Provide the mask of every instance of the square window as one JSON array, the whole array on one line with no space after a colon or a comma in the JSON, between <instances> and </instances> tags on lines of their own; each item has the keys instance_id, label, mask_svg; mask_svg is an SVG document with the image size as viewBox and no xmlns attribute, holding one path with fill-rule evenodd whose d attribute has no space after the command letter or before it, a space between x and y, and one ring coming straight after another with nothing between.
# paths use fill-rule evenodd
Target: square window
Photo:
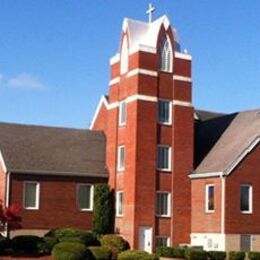
<instances>
[{"instance_id":1,"label":"square window","mask_svg":"<svg viewBox=\"0 0 260 260\"><path fill-rule=\"evenodd\" d=\"M40 186L39 182L24 182L24 200L23 198L24 204L24 208L26 209L30 209L34 210L39 209L39 192Z\"/></svg>"},{"instance_id":2,"label":"square window","mask_svg":"<svg viewBox=\"0 0 260 260\"><path fill-rule=\"evenodd\" d=\"M77 191L77 203L80 210L84 211L88 211L93 210L93 185L87 184L78 184Z\"/></svg>"},{"instance_id":3,"label":"square window","mask_svg":"<svg viewBox=\"0 0 260 260\"><path fill-rule=\"evenodd\" d=\"M171 169L171 147L162 145L158 145L157 150L157 167L159 170L166 171L170 171Z\"/></svg>"},{"instance_id":4,"label":"square window","mask_svg":"<svg viewBox=\"0 0 260 260\"><path fill-rule=\"evenodd\" d=\"M171 123L172 109L171 102L169 101L163 100L159 100L158 107L158 120L160 124L165 124L170 125Z\"/></svg>"},{"instance_id":5,"label":"square window","mask_svg":"<svg viewBox=\"0 0 260 260\"><path fill-rule=\"evenodd\" d=\"M170 215L170 193L164 192L157 192L156 210L156 215L158 216L165 217L169 217Z\"/></svg>"}]
</instances>

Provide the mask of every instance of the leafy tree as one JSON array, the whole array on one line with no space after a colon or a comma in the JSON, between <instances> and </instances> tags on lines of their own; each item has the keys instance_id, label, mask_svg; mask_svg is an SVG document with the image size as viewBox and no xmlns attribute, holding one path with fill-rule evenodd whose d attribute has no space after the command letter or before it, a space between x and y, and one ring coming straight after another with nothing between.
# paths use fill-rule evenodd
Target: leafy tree
<instances>
[{"instance_id":1,"label":"leafy tree","mask_svg":"<svg viewBox=\"0 0 260 260\"><path fill-rule=\"evenodd\" d=\"M114 233L114 224L115 208L115 204L114 191L110 189L109 185L107 184L98 184L95 186L94 193L94 206L93 227L93 231L97 236Z\"/></svg>"}]
</instances>

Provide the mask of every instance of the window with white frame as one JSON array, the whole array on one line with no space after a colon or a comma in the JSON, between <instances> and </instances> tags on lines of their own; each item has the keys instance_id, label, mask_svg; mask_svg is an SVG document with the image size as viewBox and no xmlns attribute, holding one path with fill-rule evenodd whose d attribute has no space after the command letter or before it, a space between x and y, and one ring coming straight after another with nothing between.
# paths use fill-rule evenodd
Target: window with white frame
<instances>
[{"instance_id":1,"label":"window with white frame","mask_svg":"<svg viewBox=\"0 0 260 260\"><path fill-rule=\"evenodd\" d=\"M163 247L171 246L170 245L170 238L165 236L157 236L156 239L156 248Z\"/></svg>"},{"instance_id":2,"label":"window with white frame","mask_svg":"<svg viewBox=\"0 0 260 260\"><path fill-rule=\"evenodd\" d=\"M119 146L118 149L118 154L117 169L119 171L124 171L125 167L125 146L123 145L121 146Z\"/></svg>"},{"instance_id":3,"label":"window with white frame","mask_svg":"<svg viewBox=\"0 0 260 260\"><path fill-rule=\"evenodd\" d=\"M170 72L172 72L173 60L173 54L172 47L169 36L167 35L165 35L162 41L160 48L160 67L161 71Z\"/></svg>"},{"instance_id":4,"label":"window with white frame","mask_svg":"<svg viewBox=\"0 0 260 260\"><path fill-rule=\"evenodd\" d=\"M205 206L206 212L214 212L215 208L214 197L215 199L215 186L212 184L208 184L206 185L205 196Z\"/></svg>"},{"instance_id":5,"label":"window with white frame","mask_svg":"<svg viewBox=\"0 0 260 260\"><path fill-rule=\"evenodd\" d=\"M158 107L158 119L159 123L164 124L171 124L172 109L171 108L171 102L166 100L159 100Z\"/></svg>"},{"instance_id":6,"label":"window with white frame","mask_svg":"<svg viewBox=\"0 0 260 260\"><path fill-rule=\"evenodd\" d=\"M252 186L250 185L241 185L240 188L240 211L243 213L252 213L253 209L253 201Z\"/></svg>"},{"instance_id":7,"label":"window with white frame","mask_svg":"<svg viewBox=\"0 0 260 260\"><path fill-rule=\"evenodd\" d=\"M157 150L157 167L159 170L166 171L170 171L171 169L171 148L170 146L162 145L158 145Z\"/></svg>"},{"instance_id":8,"label":"window with white frame","mask_svg":"<svg viewBox=\"0 0 260 260\"><path fill-rule=\"evenodd\" d=\"M158 216L165 217L169 217L170 215L170 196L171 198L170 193L166 192L157 192L156 197L156 215Z\"/></svg>"},{"instance_id":9,"label":"window with white frame","mask_svg":"<svg viewBox=\"0 0 260 260\"><path fill-rule=\"evenodd\" d=\"M79 209L83 211L89 211L93 210L93 185L89 184L78 184L77 187L77 204Z\"/></svg>"},{"instance_id":10,"label":"window with white frame","mask_svg":"<svg viewBox=\"0 0 260 260\"><path fill-rule=\"evenodd\" d=\"M24 208L27 209L35 210L39 209L40 184L39 182L27 181L25 182L24 183L24 198L23 200L24 204Z\"/></svg>"},{"instance_id":11,"label":"window with white frame","mask_svg":"<svg viewBox=\"0 0 260 260\"><path fill-rule=\"evenodd\" d=\"M116 196L116 216L123 216L123 191L117 191Z\"/></svg>"},{"instance_id":12,"label":"window with white frame","mask_svg":"<svg viewBox=\"0 0 260 260\"><path fill-rule=\"evenodd\" d=\"M128 70L128 46L127 39L126 35L123 39L122 47L121 48L120 65L120 70L121 74L123 74L127 72Z\"/></svg>"},{"instance_id":13,"label":"window with white frame","mask_svg":"<svg viewBox=\"0 0 260 260\"><path fill-rule=\"evenodd\" d=\"M122 126L126 124L126 103L127 102L124 101L120 102L119 109L119 126Z\"/></svg>"}]
</instances>

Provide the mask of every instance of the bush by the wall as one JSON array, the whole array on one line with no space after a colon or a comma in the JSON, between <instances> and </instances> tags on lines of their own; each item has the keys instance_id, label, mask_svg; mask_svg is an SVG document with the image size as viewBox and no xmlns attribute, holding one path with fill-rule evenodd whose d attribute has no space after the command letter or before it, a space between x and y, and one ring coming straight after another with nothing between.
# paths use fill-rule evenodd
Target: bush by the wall
<instances>
[{"instance_id":1,"label":"bush by the wall","mask_svg":"<svg viewBox=\"0 0 260 260\"><path fill-rule=\"evenodd\" d=\"M156 260L158 259L155 255L147 253L148 252L137 250L128 250L123 252L122 252L119 254L117 259L120 260Z\"/></svg>"},{"instance_id":2,"label":"bush by the wall","mask_svg":"<svg viewBox=\"0 0 260 260\"><path fill-rule=\"evenodd\" d=\"M110 234L114 232L115 207L114 191L110 189L109 185L107 184L97 184L96 186L95 184L94 195L94 201L93 222L93 232L98 236L104 235L106 234Z\"/></svg>"},{"instance_id":3,"label":"bush by the wall","mask_svg":"<svg viewBox=\"0 0 260 260\"><path fill-rule=\"evenodd\" d=\"M160 247L158 248L157 249L157 255L161 257L165 257L180 258L184 258L184 251L186 251L182 248L166 247Z\"/></svg>"},{"instance_id":4,"label":"bush by the wall","mask_svg":"<svg viewBox=\"0 0 260 260\"><path fill-rule=\"evenodd\" d=\"M98 247L90 247L88 248L90 251L93 257L93 259L98 260L110 260L112 256L112 252L106 248L100 246Z\"/></svg>"},{"instance_id":5,"label":"bush by the wall","mask_svg":"<svg viewBox=\"0 0 260 260\"><path fill-rule=\"evenodd\" d=\"M244 260L245 258L245 252L234 251L230 251L229 254L229 260Z\"/></svg>"},{"instance_id":6,"label":"bush by the wall","mask_svg":"<svg viewBox=\"0 0 260 260\"><path fill-rule=\"evenodd\" d=\"M185 258L189 260L207 260L207 252L202 250L189 249L185 249Z\"/></svg>"},{"instance_id":7,"label":"bush by the wall","mask_svg":"<svg viewBox=\"0 0 260 260\"><path fill-rule=\"evenodd\" d=\"M55 237L49 237L47 236L43 238L42 241L39 242L37 246L40 253L46 254L50 255L52 250L57 243L59 243L59 240Z\"/></svg>"},{"instance_id":8,"label":"bush by the wall","mask_svg":"<svg viewBox=\"0 0 260 260\"><path fill-rule=\"evenodd\" d=\"M66 242L62 242L55 245L52 251L52 255L55 260L82 260L91 259L91 255L89 251L85 245L81 243Z\"/></svg>"},{"instance_id":9,"label":"bush by the wall","mask_svg":"<svg viewBox=\"0 0 260 260\"><path fill-rule=\"evenodd\" d=\"M125 250L129 249L129 245L127 241L122 238L121 236L117 235L109 234L111 235L105 235L101 237L101 245L106 248L112 252L112 257L115 258L116 258L118 254Z\"/></svg>"},{"instance_id":10,"label":"bush by the wall","mask_svg":"<svg viewBox=\"0 0 260 260\"><path fill-rule=\"evenodd\" d=\"M38 244L43 240L40 237L31 235L25 235L21 236L17 236L12 239L12 247L15 252L33 253L33 254L38 252Z\"/></svg>"},{"instance_id":11,"label":"bush by the wall","mask_svg":"<svg viewBox=\"0 0 260 260\"><path fill-rule=\"evenodd\" d=\"M208 251L208 256L210 260L225 260L226 258L226 252L222 251Z\"/></svg>"},{"instance_id":12,"label":"bush by the wall","mask_svg":"<svg viewBox=\"0 0 260 260\"><path fill-rule=\"evenodd\" d=\"M248 258L251 260L260 260L260 252L256 252L252 251L248 253Z\"/></svg>"},{"instance_id":13,"label":"bush by the wall","mask_svg":"<svg viewBox=\"0 0 260 260\"><path fill-rule=\"evenodd\" d=\"M10 239L0 236L0 255L3 255L4 254L6 249L9 247L10 247Z\"/></svg>"}]
</instances>

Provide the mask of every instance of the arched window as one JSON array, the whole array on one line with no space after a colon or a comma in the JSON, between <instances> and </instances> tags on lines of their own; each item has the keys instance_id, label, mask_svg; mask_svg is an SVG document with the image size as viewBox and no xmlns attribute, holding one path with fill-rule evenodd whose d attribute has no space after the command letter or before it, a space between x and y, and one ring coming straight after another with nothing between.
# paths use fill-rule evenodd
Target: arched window
<instances>
[{"instance_id":1,"label":"arched window","mask_svg":"<svg viewBox=\"0 0 260 260\"><path fill-rule=\"evenodd\" d=\"M123 74L127 72L128 70L128 50L127 41L127 37L125 36L123 40L121 51L121 55L120 59L121 61L120 70L121 74Z\"/></svg>"},{"instance_id":2,"label":"arched window","mask_svg":"<svg viewBox=\"0 0 260 260\"><path fill-rule=\"evenodd\" d=\"M172 72L173 60L173 55L172 46L169 37L166 35L165 35L162 41L160 48L160 70L167 72Z\"/></svg>"}]
</instances>

